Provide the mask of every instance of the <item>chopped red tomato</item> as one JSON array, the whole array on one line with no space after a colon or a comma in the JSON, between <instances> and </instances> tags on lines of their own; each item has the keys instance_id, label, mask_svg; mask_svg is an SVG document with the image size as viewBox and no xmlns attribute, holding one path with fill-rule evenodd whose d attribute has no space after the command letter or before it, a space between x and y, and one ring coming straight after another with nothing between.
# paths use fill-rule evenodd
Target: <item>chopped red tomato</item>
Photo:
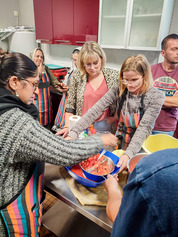
<instances>
[{"instance_id":1,"label":"chopped red tomato","mask_svg":"<svg viewBox=\"0 0 178 237\"><path fill-rule=\"evenodd\" d=\"M106 162L103 162L104 157L102 157L97 161L99 157L100 154L96 154L98 155L95 155L80 163L81 167L86 171L90 168L96 168L90 172L91 174L100 175L105 175L111 172L112 170L112 166L107 164Z\"/></svg>"}]
</instances>

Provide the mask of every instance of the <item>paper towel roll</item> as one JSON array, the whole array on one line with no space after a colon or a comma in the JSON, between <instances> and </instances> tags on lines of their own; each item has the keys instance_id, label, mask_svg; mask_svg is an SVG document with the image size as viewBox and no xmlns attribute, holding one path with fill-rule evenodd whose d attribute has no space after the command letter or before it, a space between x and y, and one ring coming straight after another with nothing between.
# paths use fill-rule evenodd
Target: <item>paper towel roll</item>
<instances>
[{"instance_id":1,"label":"paper towel roll","mask_svg":"<svg viewBox=\"0 0 178 237\"><path fill-rule=\"evenodd\" d=\"M78 122L81 117L76 115L73 115L69 117L69 133L71 129L77 122Z\"/></svg>"}]
</instances>

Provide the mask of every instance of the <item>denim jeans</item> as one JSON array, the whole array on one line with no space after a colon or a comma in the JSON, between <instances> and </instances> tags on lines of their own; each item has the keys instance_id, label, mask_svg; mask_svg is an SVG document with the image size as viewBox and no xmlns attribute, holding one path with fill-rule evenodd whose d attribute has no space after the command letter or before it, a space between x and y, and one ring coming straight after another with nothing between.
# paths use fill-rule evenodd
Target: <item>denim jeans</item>
<instances>
[{"instance_id":1,"label":"denim jeans","mask_svg":"<svg viewBox=\"0 0 178 237\"><path fill-rule=\"evenodd\" d=\"M164 131L152 130L152 135L159 134L164 134L168 135L173 136L174 132L175 131Z\"/></svg>"},{"instance_id":2,"label":"denim jeans","mask_svg":"<svg viewBox=\"0 0 178 237\"><path fill-rule=\"evenodd\" d=\"M95 130L96 128L96 132L102 134L109 132L113 133L112 132L112 124L107 123L107 120L100 120L102 121L95 122L93 123L94 127Z\"/></svg>"}]
</instances>

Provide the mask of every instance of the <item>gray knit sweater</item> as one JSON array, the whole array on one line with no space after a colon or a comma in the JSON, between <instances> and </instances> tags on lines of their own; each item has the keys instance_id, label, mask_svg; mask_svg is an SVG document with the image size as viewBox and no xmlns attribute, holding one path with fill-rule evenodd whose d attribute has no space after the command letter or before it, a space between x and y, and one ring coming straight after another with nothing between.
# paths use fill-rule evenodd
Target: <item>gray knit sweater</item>
<instances>
[{"instance_id":1,"label":"gray knit sweater","mask_svg":"<svg viewBox=\"0 0 178 237\"><path fill-rule=\"evenodd\" d=\"M152 87L149 91L145 93L144 102L144 114L134 135L132 138L130 143L126 150L125 154L127 154L131 158L140 151L142 145L144 141L151 132L154 126L155 121L160 112L160 111L165 99L165 94L157 89ZM109 105L116 103L118 108L120 100L118 97L119 91L119 87L115 86L108 91L84 116L80 119L70 131L69 136L76 140L80 133L84 130L91 124L107 109ZM133 93L129 93L127 99L124 103L122 109L125 113L126 109L128 114L133 114L139 112L139 108L141 104L141 95L134 95ZM126 108L127 103L127 110Z\"/></svg>"},{"instance_id":2,"label":"gray knit sweater","mask_svg":"<svg viewBox=\"0 0 178 237\"><path fill-rule=\"evenodd\" d=\"M8 202L11 198L15 196L27 181L27 178L35 162L46 162L57 165L70 166L88 158L89 157L99 152L103 144L101 140L98 136L94 136L81 140L74 140L66 141L59 136L56 136L46 129L41 126L38 122L34 120L32 116L24 112L17 108L15 108L6 112L0 116L0 206ZM2 227L1 219L0 222L0 230ZM2 232L0 231L0 236Z\"/></svg>"}]
</instances>

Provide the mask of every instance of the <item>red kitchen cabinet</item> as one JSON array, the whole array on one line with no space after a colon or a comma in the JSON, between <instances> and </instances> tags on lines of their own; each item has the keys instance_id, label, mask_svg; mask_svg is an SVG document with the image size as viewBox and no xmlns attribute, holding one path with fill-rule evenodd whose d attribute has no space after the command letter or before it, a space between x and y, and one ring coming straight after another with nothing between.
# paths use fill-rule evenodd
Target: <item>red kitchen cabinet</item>
<instances>
[{"instance_id":1,"label":"red kitchen cabinet","mask_svg":"<svg viewBox=\"0 0 178 237\"><path fill-rule=\"evenodd\" d=\"M98 41L98 29L99 7L99 0L44 0L34 0L35 21L36 33L36 38L40 40L43 43L47 43L75 45L82 45L87 41Z\"/></svg>"},{"instance_id":2,"label":"red kitchen cabinet","mask_svg":"<svg viewBox=\"0 0 178 237\"><path fill-rule=\"evenodd\" d=\"M35 22L36 38L37 40L41 40L42 43L47 43L52 44L53 42L53 30L52 13L52 9L51 0L35 0L33 1L34 5L34 12Z\"/></svg>"},{"instance_id":3,"label":"red kitchen cabinet","mask_svg":"<svg viewBox=\"0 0 178 237\"><path fill-rule=\"evenodd\" d=\"M98 40L98 29L99 7L99 0L64 0L66 1L60 0L52 0L53 18L53 27L54 39L54 43L58 44L62 44L81 45L87 41L91 40L96 41Z\"/></svg>"},{"instance_id":4,"label":"red kitchen cabinet","mask_svg":"<svg viewBox=\"0 0 178 237\"><path fill-rule=\"evenodd\" d=\"M73 24L74 20L73 13L73 0L52 0L53 22L53 27L54 43L59 44L67 44L72 45L74 40L73 39Z\"/></svg>"},{"instance_id":5,"label":"red kitchen cabinet","mask_svg":"<svg viewBox=\"0 0 178 237\"><path fill-rule=\"evenodd\" d=\"M98 41L98 28L99 8L99 0L74 0L74 45L81 45L87 41Z\"/></svg>"}]
</instances>

